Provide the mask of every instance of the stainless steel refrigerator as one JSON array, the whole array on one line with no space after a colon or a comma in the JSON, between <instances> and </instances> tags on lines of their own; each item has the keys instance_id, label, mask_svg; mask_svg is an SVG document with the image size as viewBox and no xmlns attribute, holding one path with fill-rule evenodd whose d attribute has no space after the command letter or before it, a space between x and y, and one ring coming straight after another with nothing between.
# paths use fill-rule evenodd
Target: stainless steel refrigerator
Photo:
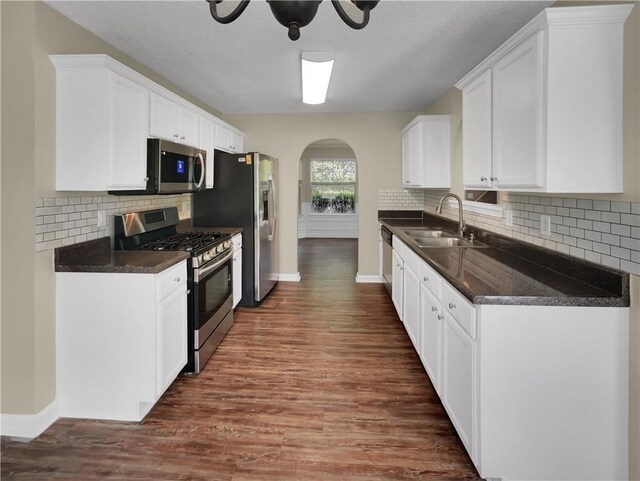
<instances>
[{"instance_id":1,"label":"stainless steel refrigerator","mask_svg":"<svg viewBox=\"0 0 640 481\"><path fill-rule=\"evenodd\" d=\"M216 150L214 156L214 188L193 194L192 205L193 226L242 227L242 293L241 306L253 306L258 304L276 284L278 277L278 250L276 193L277 173L277 159L260 153L230 154Z\"/></svg>"}]
</instances>

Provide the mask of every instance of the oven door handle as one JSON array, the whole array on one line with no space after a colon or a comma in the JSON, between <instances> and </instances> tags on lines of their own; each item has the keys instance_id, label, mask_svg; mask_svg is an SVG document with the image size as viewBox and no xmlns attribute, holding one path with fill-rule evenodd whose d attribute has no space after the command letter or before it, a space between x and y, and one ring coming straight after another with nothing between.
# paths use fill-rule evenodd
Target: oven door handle
<instances>
[{"instance_id":1,"label":"oven door handle","mask_svg":"<svg viewBox=\"0 0 640 481\"><path fill-rule=\"evenodd\" d=\"M211 265L206 267L202 269L196 269L195 276L195 283L197 283L208 274L212 271L216 269L231 259L233 255L233 250L230 250L228 254L227 254L220 260Z\"/></svg>"}]
</instances>

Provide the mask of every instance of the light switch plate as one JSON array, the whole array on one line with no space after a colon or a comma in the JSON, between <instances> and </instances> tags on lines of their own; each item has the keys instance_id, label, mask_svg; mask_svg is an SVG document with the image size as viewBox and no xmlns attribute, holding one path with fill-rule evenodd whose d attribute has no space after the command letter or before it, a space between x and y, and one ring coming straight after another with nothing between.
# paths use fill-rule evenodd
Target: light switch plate
<instances>
[{"instance_id":1,"label":"light switch plate","mask_svg":"<svg viewBox=\"0 0 640 481\"><path fill-rule=\"evenodd\" d=\"M550 217L551 216L542 214L541 216L540 214L540 231L542 235L550 236Z\"/></svg>"},{"instance_id":2,"label":"light switch plate","mask_svg":"<svg viewBox=\"0 0 640 481\"><path fill-rule=\"evenodd\" d=\"M97 214L97 223L99 228L102 227L106 227L107 222L106 219L106 211L98 211Z\"/></svg>"}]
</instances>

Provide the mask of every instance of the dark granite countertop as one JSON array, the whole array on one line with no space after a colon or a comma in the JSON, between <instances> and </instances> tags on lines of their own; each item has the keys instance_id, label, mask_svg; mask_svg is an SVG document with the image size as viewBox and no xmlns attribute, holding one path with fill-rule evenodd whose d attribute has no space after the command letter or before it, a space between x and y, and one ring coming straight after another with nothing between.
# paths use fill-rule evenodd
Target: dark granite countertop
<instances>
[{"instance_id":1,"label":"dark granite countertop","mask_svg":"<svg viewBox=\"0 0 640 481\"><path fill-rule=\"evenodd\" d=\"M190 253L177 251L113 251L110 237L101 238L55 249L55 272L129 273L136 273L153 274L158 273L188 258Z\"/></svg>"},{"instance_id":2,"label":"dark granite countertop","mask_svg":"<svg viewBox=\"0 0 640 481\"><path fill-rule=\"evenodd\" d=\"M216 227L194 226L192 223L192 219L183 219L177 226L177 232L214 232L218 233L229 234L233 236L242 232L244 230L240 227Z\"/></svg>"},{"instance_id":3,"label":"dark granite countertop","mask_svg":"<svg viewBox=\"0 0 640 481\"><path fill-rule=\"evenodd\" d=\"M403 232L405 228L437 229L457 233L457 222L424 213L421 219L412 214L406 218L389 215L379 218L380 222L468 299L475 304L626 307L630 305L628 274L514 239L469 226L467 230L475 233L478 247L458 247L420 248Z\"/></svg>"}]
</instances>

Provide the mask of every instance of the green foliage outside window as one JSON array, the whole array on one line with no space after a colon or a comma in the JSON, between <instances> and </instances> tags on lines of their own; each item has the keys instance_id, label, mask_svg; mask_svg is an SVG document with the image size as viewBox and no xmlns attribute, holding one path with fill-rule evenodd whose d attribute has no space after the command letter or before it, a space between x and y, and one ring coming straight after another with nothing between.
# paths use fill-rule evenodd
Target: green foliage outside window
<instances>
[{"instance_id":1,"label":"green foliage outside window","mask_svg":"<svg viewBox=\"0 0 640 481\"><path fill-rule=\"evenodd\" d=\"M342 213L351 214L355 213L356 193L356 182L357 176L355 160L335 160L331 159L321 160L312 159L310 165L311 171L312 213Z\"/></svg>"}]
</instances>

